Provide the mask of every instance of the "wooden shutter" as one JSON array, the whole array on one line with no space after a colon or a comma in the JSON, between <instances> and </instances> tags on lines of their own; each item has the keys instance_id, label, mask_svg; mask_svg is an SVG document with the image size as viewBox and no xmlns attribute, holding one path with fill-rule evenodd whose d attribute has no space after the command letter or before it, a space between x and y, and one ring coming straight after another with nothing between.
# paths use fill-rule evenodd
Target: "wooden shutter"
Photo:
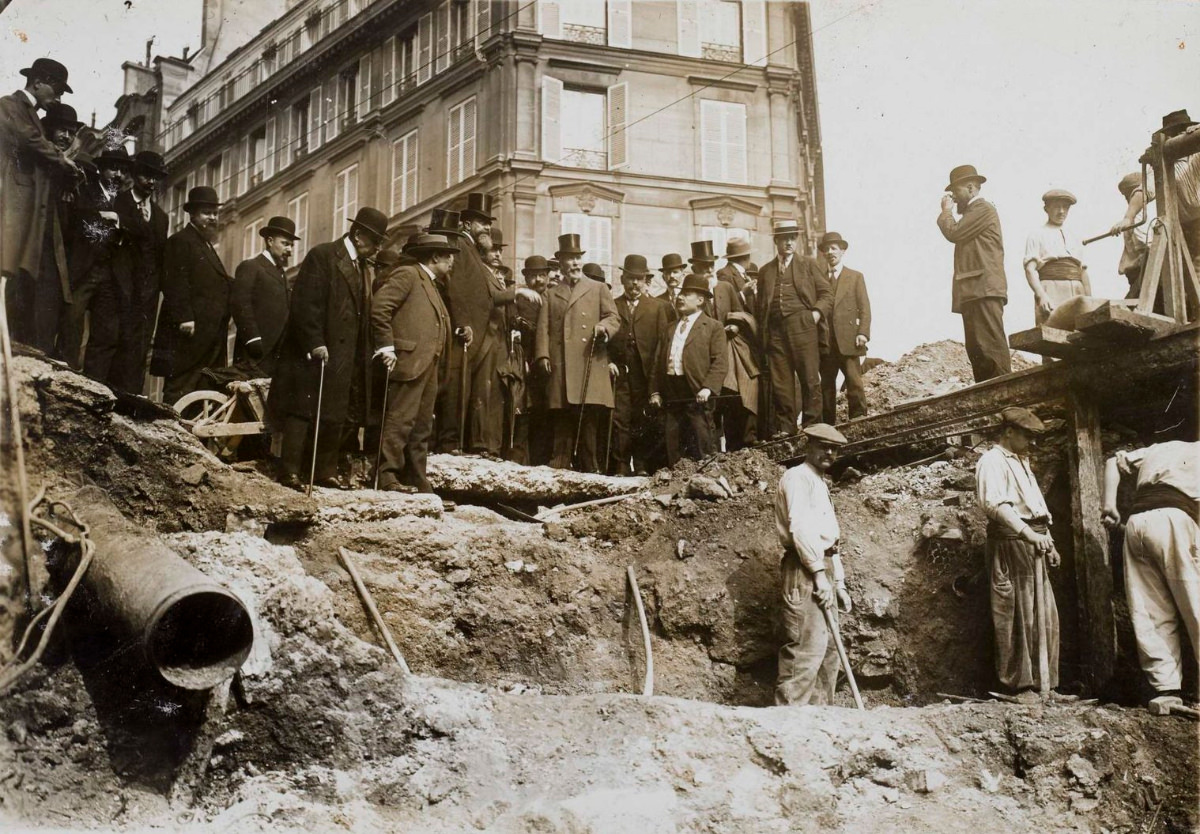
<instances>
[{"instance_id":1,"label":"wooden shutter","mask_svg":"<svg viewBox=\"0 0 1200 834\"><path fill-rule=\"evenodd\" d=\"M295 233L300 239L294 243L295 263L301 262L307 249L308 194L306 192L289 202L289 216L296 225Z\"/></svg>"},{"instance_id":2,"label":"wooden shutter","mask_svg":"<svg viewBox=\"0 0 1200 834\"><path fill-rule=\"evenodd\" d=\"M561 19L559 3L554 0L539 0L537 7L539 31L544 38L561 39Z\"/></svg>"},{"instance_id":3,"label":"wooden shutter","mask_svg":"<svg viewBox=\"0 0 1200 834\"><path fill-rule=\"evenodd\" d=\"M308 152L311 153L321 146L322 140L322 112L323 96L321 87L317 87L309 93L308 114L308 140L307 144Z\"/></svg>"},{"instance_id":4,"label":"wooden shutter","mask_svg":"<svg viewBox=\"0 0 1200 834\"><path fill-rule=\"evenodd\" d=\"M476 137L477 99L473 97L463 104L462 155L462 180L476 172Z\"/></svg>"},{"instance_id":5,"label":"wooden shutter","mask_svg":"<svg viewBox=\"0 0 1200 834\"><path fill-rule=\"evenodd\" d=\"M631 0L607 0L607 31L608 45L620 48L632 48L632 15Z\"/></svg>"},{"instance_id":6,"label":"wooden shutter","mask_svg":"<svg viewBox=\"0 0 1200 834\"><path fill-rule=\"evenodd\" d=\"M723 143L721 103L707 100L701 100L701 123L700 127L701 149L701 180L725 180L723 166Z\"/></svg>"},{"instance_id":7,"label":"wooden shutter","mask_svg":"<svg viewBox=\"0 0 1200 834\"><path fill-rule=\"evenodd\" d=\"M337 237L346 231L344 220L346 216L346 171L338 173L335 178L335 186L333 198L333 235Z\"/></svg>"},{"instance_id":8,"label":"wooden shutter","mask_svg":"<svg viewBox=\"0 0 1200 834\"><path fill-rule=\"evenodd\" d=\"M347 222L355 216L358 206L358 164L353 164L347 171L346 203L345 210Z\"/></svg>"},{"instance_id":9,"label":"wooden shutter","mask_svg":"<svg viewBox=\"0 0 1200 834\"><path fill-rule=\"evenodd\" d=\"M761 66L766 64L767 42L767 13L765 0L742 0L741 5L742 29L742 47L743 63L751 65Z\"/></svg>"},{"instance_id":10,"label":"wooden shutter","mask_svg":"<svg viewBox=\"0 0 1200 834\"><path fill-rule=\"evenodd\" d=\"M371 92L372 82L372 67L371 54L369 53L360 58L358 66L358 83L359 113L361 119L374 108Z\"/></svg>"},{"instance_id":11,"label":"wooden shutter","mask_svg":"<svg viewBox=\"0 0 1200 834\"><path fill-rule=\"evenodd\" d=\"M407 136L405 136L392 142L392 174L390 211L393 215L403 210L404 206L404 177L405 147Z\"/></svg>"},{"instance_id":12,"label":"wooden shutter","mask_svg":"<svg viewBox=\"0 0 1200 834\"><path fill-rule=\"evenodd\" d=\"M728 182L745 183L747 179L746 109L744 105L730 103L724 106L724 126L726 157L725 170Z\"/></svg>"},{"instance_id":13,"label":"wooden shutter","mask_svg":"<svg viewBox=\"0 0 1200 834\"><path fill-rule=\"evenodd\" d=\"M563 155L561 129L561 103L564 83L556 78L544 76L542 80L541 124L541 154L545 164L557 164Z\"/></svg>"},{"instance_id":14,"label":"wooden shutter","mask_svg":"<svg viewBox=\"0 0 1200 834\"><path fill-rule=\"evenodd\" d=\"M324 140L329 141L335 138L339 133L342 115L340 111L338 96L338 91L341 84L340 74L334 74L331 78L327 79L324 85L324 117L325 133Z\"/></svg>"},{"instance_id":15,"label":"wooden shutter","mask_svg":"<svg viewBox=\"0 0 1200 834\"><path fill-rule=\"evenodd\" d=\"M404 192L405 196L404 209L408 209L418 201L418 177L419 173L418 162L418 132L414 130L408 134L405 146L404 171Z\"/></svg>"},{"instance_id":16,"label":"wooden shutter","mask_svg":"<svg viewBox=\"0 0 1200 834\"><path fill-rule=\"evenodd\" d=\"M449 64L449 55L451 48L451 30L452 20L450 4L450 0L444 0L436 11L437 32L436 43L436 52L434 64L435 72L439 74L445 71Z\"/></svg>"},{"instance_id":17,"label":"wooden shutter","mask_svg":"<svg viewBox=\"0 0 1200 834\"><path fill-rule=\"evenodd\" d=\"M221 175L218 189L219 197L223 202L229 200L231 196L231 191L235 182L234 178L235 170L234 159L235 157L233 148L225 148L221 154Z\"/></svg>"},{"instance_id":18,"label":"wooden shutter","mask_svg":"<svg viewBox=\"0 0 1200 834\"><path fill-rule=\"evenodd\" d=\"M611 286L613 279L613 275L611 231L611 217L596 215L587 215L586 222L588 231L586 249L588 250L589 260L600 264L605 272L607 281Z\"/></svg>"},{"instance_id":19,"label":"wooden shutter","mask_svg":"<svg viewBox=\"0 0 1200 834\"><path fill-rule=\"evenodd\" d=\"M428 13L419 18L418 29L418 43L416 76L418 85L429 81L432 76L433 44L433 13Z\"/></svg>"},{"instance_id":20,"label":"wooden shutter","mask_svg":"<svg viewBox=\"0 0 1200 834\"><path fill-rule=\"evenodd\" d=\"M395 214L406 210L416 202L417 172L417 131L411 131L393 143L391 213Z\"/></svg>"},{"instance_id":21,"label":"wooden shutter","mask_svg":"<svg viewBox=\"0 0 1200 834\"><path fill-rule=\"evenodd\" d=\"M291 127L292 119L292 108L288 107L283 109L283 114L276 117L276 134L274 150L275 160L275 172L281 172L287 167L292 157Z\"/></svg>"},{"instance_id":22,"label":"wooden shutter","mask_svg":"<svg viewBox=\"0 0 1200 834\"><path fill-rule=\"evenodd\" d=\"M628 166L627 96L627 83L620 83L607 88L607 111L608 145L607 150L608 166L611 170Z\"/></svg>"},{"instance_id":23,"label":"wooden shutter","mask_svg":"<svg viewBox=\"0 0 1200 834\"><path fill-rule=\"evenodd\" d=\"M476 31L481 42L487 38L490 34L491 22L491 0L474 0L476 7L475 15L476 25Z\"/></svg>"},{"instance_id":24,"label":"wooden shutter","mask_svg":"<svg viewBox=\"0 0 1200 834\"><path fill-rule=\"evenodd\" d=\"M249 187L250 167L250 138L248 134L242 138L240 150L240 159L238 165L239 174L237 196L239 196L247 191Z\"/></svg>"},{"instance_id":25,"label":"wooden shutter","mask_svg":"<svg viewBox=\"0 0 1200 834\"><path fill-rule=\"evenodd\" d=\"M381 105L385 106L390 104L396 99L395 86L398 80L396 71L398 51L397 39L394 35L385 42L383 53L383 66L381 96Z\"/></svg>"},{"instance_id":26,"label":"wooden shutter","mask_svg":"<svg viewBox=\"0 0 1200 834\"><path fill-rule=\"evenodd\" d=\"M461 180L462 110L461 106L449 110L447 156L447 186L453 185Z\"/></svg>"},{"instance_id":27,"label":"wooden shutter","mask_svg":"<svg viewBox=\"0 0 1200 834\"><path fill-rule=\"evenodd\" d=\"M676 4L677 8L678 54L691 57L700 57L701 51L699 16L699 5L698 0L677 0Z\"/></svg>"},{"instance_id":28,"label":"wooden shutter","mask_svg":"<svg viewBox=\"0 0 1200 834\"><path fill-rule=\"evenodd\" d=\"M275 158L278 138L277 133L277 117L267 119L263 152L264 157L263 164L263 180L269 179L275 174Z\"/></svg>"}]
</instances>

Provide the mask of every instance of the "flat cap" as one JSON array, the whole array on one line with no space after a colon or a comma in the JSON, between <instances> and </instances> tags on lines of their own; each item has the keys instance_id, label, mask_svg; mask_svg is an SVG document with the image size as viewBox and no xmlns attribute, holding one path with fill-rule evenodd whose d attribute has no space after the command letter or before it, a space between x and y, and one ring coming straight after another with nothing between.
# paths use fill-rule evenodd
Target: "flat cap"
<instances>
[{"instance_id":1,"label":"flat cap","mask_svg":"<svg viewBox=\"0 0 1200 834\"><path fill-rule=\"evenodd\" d=\"M1030 432L1040 433L1045 431L1045 425L1035 414L1026 408L1016 407L1009 407L1001 410L1001 417L1005 425L1012 425Z\"/></svg>"},{"instance_id":2,"label":"flat cap","mask_svg":"<svg viewBox=\"0 0 1200 834\"><path fill-rule=\"evenodd\" d=\"M1070 205L1074 205L1077 201L1075 196L1071 193L1063 189L1051 189L1043 194L1042 201L1046 203L1057 200L1065 201Z\"/></svg>"},{"instance_id":3,"label":"flat cap","mask_svg":"<svg viewBox=\"0 0 1200 834\"><path fill-rule=\"evenodd\" d=\"M836 445L843 445L849 442L847 438L838 431L831 425L824 423L816 423L808 426L803 429L803 433L809 438Z\"/></svg>"},{"instance_id":4,"label":"flat cap","mask_svg":"<svg viewBox=\"0 0 1200 834\"><path fill-rule=\"evenodd\" d=\"M1140 172L1132 172L1123 176L1118 183L1118 188L1121 194L1128 200L1131 195L1136 191L1141 189L1142 183L1142 178Z\"/></svg>"}]
</instances>

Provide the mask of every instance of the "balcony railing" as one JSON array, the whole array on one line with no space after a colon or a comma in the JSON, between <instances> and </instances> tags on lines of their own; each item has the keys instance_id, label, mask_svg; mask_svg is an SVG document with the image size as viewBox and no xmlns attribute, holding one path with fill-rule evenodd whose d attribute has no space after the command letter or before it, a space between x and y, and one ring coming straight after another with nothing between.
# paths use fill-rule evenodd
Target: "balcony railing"
<instances>
[{"instance_id":1,"label":"balcony railing","mask_svg":"<svg viewBox=\"0 0 1200 834\"><path fill-rule=\"evenodd\" d=\"M605 27L597 27L568 23L562 23L561 28L563 40L599 45L605 45L607 41L607 33Z\"/></svg>"},{"instance_id":2,"label":"balcony railing","mask_svg":"<svg viewBox=\"0 0 1200 834\"><path fill-rule=\"evenodd\" d=\"M563 148L564 157L561 164L565 166L598 170L607 170L608 164L607 153L603 151L598 151L586 149L579 149Z\"/></svg>"},{"instance_id":3,"label":"balcony railing","mask_svg":"<svg viewBox=\"0 0 1200 834\"><path fill-rule=\"evenodd\" d=\"M740 63L742 59L741 49L737 46L711 43L703 43L701 50L702 57L707 60Z\"/></svg>"}]
</instances>

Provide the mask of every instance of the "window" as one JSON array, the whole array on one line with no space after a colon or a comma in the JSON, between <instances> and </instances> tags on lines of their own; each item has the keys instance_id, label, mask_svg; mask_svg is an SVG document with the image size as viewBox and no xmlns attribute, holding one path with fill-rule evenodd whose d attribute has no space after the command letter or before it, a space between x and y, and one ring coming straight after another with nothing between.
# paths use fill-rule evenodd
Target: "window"
<instances>
[{"instance_id":1,"label":"window","mask_svg":"<svg viewBox=\"0 0 1200 834\"><path fill-rule=\"evenodd\" d=\"M292 105L290 116L290 123L291 134L294 138L289 159L294 160L301 158L308 152L309 144L309 100L306 96Z\"/></svg>"},{"instance_id":2,"label":"window","mask_svg":"<svg viewBox=\"0 0 1200 834\"><path fill-rule=\"evenodd\" d=\"M445 0L437 7L434 18L436 31L434 62L434 71L439 74L445 71L449 65L449 60L451 48L452 28L452 13L450 0Z\"/></svg>"},{"instance_id":3,"label":"window","mask_svg":"<svg viewBox=\"0 0 1200 834\"><path fill-rule=\"evenodd\" d=\"M742 61L741 38L741 19L739 3L726 0L715 2L699 2L699 32L701 51L701 57L707 60L738 62Z\"/></svg>"},{"instance_id":4,"label":"window","mask_svg":"<svg viewBox=\"0 0 1200 834\"><path fill-rule=\"evenodd\" d=\"M604 93L565 89L562 81L545 75L542 82L542 156L545 163L602 170L622 168L628 164L626 122L627 83L621 83L608 87Z\"/></svg>"},{"instance_id":5,"label":"window","mask_svg":"<svg viewBox=\"0 0 1200 834\"><path fill-rule=\"evenodd\" d=\"M265 125L251 132L246 141L246 155L244 161L245 168L248 173L248 180L244 185L242 190L244 191L254 187L263 181L266 175L267 141L267 129Z\"/></svg>"},{"instance_id":6,"label":"window","mask_svg":"<svg viewBox=\"0 0 1200 834\"><path fill-rule=\"evenodd\" d=\"M378 99L373 100L371 92L372 80L372 62L371 55L367 54L360 58L358 66L358 96L359 118L364 116L377 106Z\"/></svg>"},{"instance_id":7,"label":"window","mask_svg":"<svg viewBox=\"0 0 1200 834\"><path fill-rule=\"evenodd\" d=\"M264 218L260 217L245 226L243 232L242 255L242 260L247 260L256 256L261 248L259 241L259 231L265 224Z\"/></svg>"},{"instance_id":8,"label":"window","mask_svg":"<svg viewBox=\"0 0 1200 834\"><path fill-rule=\"evenodd\" d=\"M357 63L342 70L337 77L338 89L335 110L338 114L343 125L353 124L357 119L359 114L358 87L358 79L359 67ZM341 109L337 111L338 104Z\"/></svg>"},{"instance_id":9,"label":"window","mask_svg":"<svg viewBox=\"0 0 1200 834\"><path fill-rule=\"evenodd\" d=\"M291 108L285 108L280 111L278 116L272 118L269 123L274 126L273 135L268 137L268 152L272 157L271 164L273 168L272 173L283 171L290 163L293 157L293 132L294 116Z\"/></svg>"},{"instance_id":10,"label":"window","mask_svg":"<svg viewBox=\"0 0 1200 834\"><path fill-rule=\"evenodd\" d=\"M324 99L323 103L324 129L323 141L328 142L333 140L340 133L341 118L339 114L340 100L339 94L341 86L340 76L334 76L326 81L323 87Z\"/></svg>"},{"instance_id":11,"label":"window","mask_svg":"<svg viewBox=\"0 0 1200 834\"><path fill-rule=\"evenodd\" d=\"M311 152L320 147L322 140L322 107L324 100L323 89L319 86L310 92L305 110L308 117L308 123L306 140L304 144L305 152Z\"/></svg>"},{"instance_id":12,"label":"window","mask_svg":"<svg viewBox=\"0 0 1200 834\"><path fill-rule=\"evenodd\" d=\"M205 184L217 189L219 197L223 202L226 199L222 192L224 191L224 184L222 176L222 158L220 154L210 159L206 165L205 170Z\"/></svg>"},{"instance_id":13,"label":"window","mask_svg":"<svg viewBox=\"0 0 1200 834\"><path fill-rule=\"evenodd\" d=\"M433 13L427 13L418 20L418 44L416 74L416 84L426 83L432 77L433 61Z\"/></svg>"},{"instance_id":14,"label":"window","mask_svg":"<svg viewBox=\"0 0 1200 834\"><path fill-rule=\"evenodd\" d=\"M561 234L579 234L581 241L581 248L585 250L584 261L597 263L603 268L611 283L613 271L612 256L612 231L611 218L606 216L596 216L580 213L563 213L561 224Z\"/></svg>"},{"instance_id":15,"label":"window","mask_svg":"<svg viewBox=\"0 0 1200 834\"><path fill-rule=\"evenodd\" d=\"M301 262L307 249L308 235L308 193L304 192L288 202L287 216L294 222L296 229L295 233L299 239L294 243L293 256L293 263L297 264Z\"/></svg>"},{"instance_id":16,"label":"window","mask_svg":"<svg viewBox=\"0 0 1200 834\"><path fill-rule=\"evenodd\" d=\"M593 44L628 48L632 47L632 0L542 0L538 4L538 16L539 28L544 37Z\"/></svg>"},{"instance_id":17,"label":"window","mask_svg":"<svg viewBox=\"0 0 1200 834\"><path fill-rule=\"evenodd\" d=\"M418 153L417 138L417 131L413 130L392 143L392 168L391 213L395 214L407 210L417 202Z\"/></svg>"},{"instance_id":18,"label":"window","mask_svg":"<svg viewBox=\"0 0 1200 834\"><path fill-rule=\"evenodd\" d=\"M183 206L186 201L187 195L187 188L186 181L180 181L173 186L171 192L171 207L172 233L183 228L184 222L184 215Z\"/></svg>"},{"instance_id":19,"label":"window","mask_svg":"<svg viewBox=\"0 0 1200 834\"><path fill-rule=\"evenodd\" d=\"M701 228L700 240L713 240L713 249L718 256L722 256L725 251L729 240L740 238L752 242L751 232L743 228L718 226L705 226ZM727 264L722 257L718 262L717 269L723 268Z\"/></svg>"},{"instance_id":20,"label":"window","mask_svg":"<svg viewBox=\"0 0 1200 834\"><path fill-rule=\"evenodd\" d=\"M745 183L747 179L746 128L746 108L745 104L701 100L701 179L734 183Z\"/></svg>"},{"instance_id":21,"label":"window","mask_svg":"<svg viewBox=\"0 0 1200 834\"><path fill-rule=\"evenodd\" d=\"M451 186L460 182L476 172L475 147L476 125L476 98L472 97L450 109L448 117L447 186Z\"/></svg>"},{"instance_id":22,"label":"window","mask_svg":"<svg viewBox=\"0 0 1200 834\"><path fill-rule=\"evenodd\" d=\"M335 179L334 198L333 230L336 235L342 235L347 229L349 223L357 213L358 205L358 164L353 164L338 173Z\"/></svg>"},{"instance_id":23,"label":"window","mask_svg":"<svg viewBox=\"0 0 1200 834\"><path fill-rule=\"evenodd\" d=\"M562 164L567 166L603 170L607 169L606 128L606 98L604 94L568 89L563 89L562 96L561 135L562 139Z\"/></svg>"}]
</instances>

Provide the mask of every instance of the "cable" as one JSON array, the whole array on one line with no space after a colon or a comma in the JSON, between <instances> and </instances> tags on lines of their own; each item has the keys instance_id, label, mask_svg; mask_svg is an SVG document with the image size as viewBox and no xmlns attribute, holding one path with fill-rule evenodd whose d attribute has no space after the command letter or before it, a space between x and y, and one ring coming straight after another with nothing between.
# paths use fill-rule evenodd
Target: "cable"
<instances>
[{"instance_id":1,"label":"cable","mask_svg":"<svg viewBox=\"0 0 1200 834\"><path fill-rule=\"evenodd\" d=\"M0 276L0 348L3 354L6 382L6 392L9 404L17 481L20 526L25 573L25 584L26 606L32 611L35 607L36 599L32 588L34 577L33 537L29 519L28 478L24 457L23 441L12 347L8 323L7 298L7 286L8 276Z\"/></svg>"}]
</instances>

